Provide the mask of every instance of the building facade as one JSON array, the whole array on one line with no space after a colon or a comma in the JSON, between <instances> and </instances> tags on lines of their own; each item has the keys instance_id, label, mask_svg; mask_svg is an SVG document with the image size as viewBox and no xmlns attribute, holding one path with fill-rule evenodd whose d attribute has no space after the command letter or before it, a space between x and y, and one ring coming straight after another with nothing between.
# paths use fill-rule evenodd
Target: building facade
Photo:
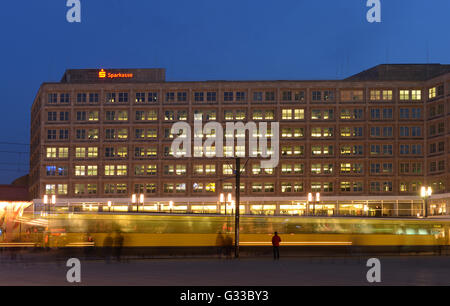
<instances>
[{"instance_id":1,"label":"building facade","mask_svg":"<svg viewBox=\"0 0 450 306\"><path fill-rule=\"evenodd\" d=\"M450 115L450 65L380 65L343 80L323 81L224 81L166 82L164 69L105 69L67 70L60 83L43 83L31 108L30 191L37 204L41 203L44 195L56 194L60 206L64 209L68 206L102 210L108 202L119 210L138 210L139 204L130 203L133 194L144 194L143 210L151 212L177 209L181 211L224 212L226 206L218 201L220 193L234 193L234 158L228 158L229 148L225 147L225 158L214 157L214 152L207 152L192 158L172 156L171 145L176 135L171 134L171 126L179 120L193 125L195 118L207 122L216 121L224 125L228 122L280 122L280 162L274 169L262 169L258 158L248 158L248 148L235 146L236 156L242 156L241 196L243 213L292 214L305 214L310 203L305 203L308 193L320 193L321 198L313 207L322 215L356 215L363 214L391 216L420 214L423 207L419 192L421 186L430 186L434 189L429 211L433 214L446 214L449 187ZM192 152L200 152L201 148L192 147ZM204 139L213 135L200 135Z\"/></svg>"}]
</instances>

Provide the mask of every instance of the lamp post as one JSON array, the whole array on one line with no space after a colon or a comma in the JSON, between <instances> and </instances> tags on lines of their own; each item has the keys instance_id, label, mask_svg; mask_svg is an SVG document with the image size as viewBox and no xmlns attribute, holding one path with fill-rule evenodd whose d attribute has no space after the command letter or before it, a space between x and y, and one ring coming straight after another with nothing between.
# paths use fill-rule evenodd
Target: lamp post
<instances>
[{"instance_id":1,"label":"lamp post","mask_svg":"<svg viewBox=\"0 0 450 306\"><path fill-rule=\"evenodd\" d=\"M50 203L49 206L49 215L51 212L51 206L52 205L56 205L56 195L53 194L51 198L51 204L50 206Z\"/></svg>"},{"instance_id":2,"label":"lamp post","mask_svg":"<svg viewBox=\"0 0 450 306\"><path fill-rule=\"evenodd\" d=\"M312 193L308 193L307 202L307 208L306 206L307 210L306 208L307 212L307 215L311 214L310 213L310 207L309 203L313 201L313 197Z\"/></svg>"},{"instance_id":3,"label":"lamp post","mask_svg":"<svg viewBox=\"0 0 450 306\"><path fill-rule=\"evenodd\" d=\"M431 187L427 187L423 186L422 185L420 194L422 199L423 199L424 211L424 218L427 218L428 216L428 198L431 197L432 193L432 189Z\"/></svg>"},{"instance_id":4,"label":"lamp post","mask_svg":"<svg viewBox=\"0 0 450 306\"><path fill-rule=\"evenodd\" d=\"M315 201L313 205L313 212L315 216L315 208L316 202L319 203L320 201L320 193L316 193Z\"/></svg>"},{"instance_id":5,"label":"lamp post","mask_svg":"<svg viewBox=\"0 0 450 306\"><path fill-rule=\"evenodd\" d=\"M139 203L142 204L142 212L145 212L144 205L145 205L144 202L144 194L140 194L139 197Z\"/></svg>"},{"instance_id":6,"label":"lamp post","mask_svg":"<svg viewBox=\"0 0 450 306\"><path fill-rule=\"evenodd\" d=\"M132 194L132 196L131 200L132 204L136 204L137 198L136 194ZM138 205L137 207L137 212L138 210Z\"/></svg>"},{"instance_id":7,"label":"lamp post","mask_svg":"<svg viewBox=\"0 0 450 306\"><path fill-rule=\"evenodd\" d=\"M218 213L221 214L221 208L223 203L225 203L225 197L223 193L220 193L219 200L219 209Z\"/></svg>"},{"instance_id":8,"label":"lamp post","mask_svg":"<svg viewBox=\"0 0 450 306\"><path fill-rule=\"evenodd\" d=\"M48 211L47 204L48 206L48 196L46 193L43 198L44 208L44 213Z\"/></svg>"}]
</instances>

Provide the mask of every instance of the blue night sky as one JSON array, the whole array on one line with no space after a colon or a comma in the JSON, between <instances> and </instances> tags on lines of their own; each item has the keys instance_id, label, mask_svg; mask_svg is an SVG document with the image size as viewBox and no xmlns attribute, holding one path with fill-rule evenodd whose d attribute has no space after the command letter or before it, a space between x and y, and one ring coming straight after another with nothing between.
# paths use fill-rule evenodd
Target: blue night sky
<instances>
[{"instance_id":1,"label":"blue night sky","mask_svg":"<svg viewBox=\"0 0 450 306\"><path fill-rule=\"evenodd\" d=\"M1 53L1 102L5 112L0 123L0 183L6 184L28 172L28 146L8 143L29 144L29 111L35 95L42 81L59 81L66 68L140 68L162 67L167 69L167 80L186 80L233 79L237 80L260 79L331 79L342 78L381 63L450 63L449 14L450 0L382 0L382 23L369 24L366 20L366 0L191 0L82 0L82 23L70 23L66 22L66 0L37 0L33 1L3 1L0 9Z\"/></svg>"}]
</instances>

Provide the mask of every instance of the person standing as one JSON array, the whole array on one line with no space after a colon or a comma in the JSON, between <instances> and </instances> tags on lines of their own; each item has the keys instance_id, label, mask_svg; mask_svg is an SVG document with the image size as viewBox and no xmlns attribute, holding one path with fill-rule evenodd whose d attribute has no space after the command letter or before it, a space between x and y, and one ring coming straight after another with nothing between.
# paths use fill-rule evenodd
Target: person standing
<instances>
[{"instance_id":1,"label":"person standing","mask_svg":"<svg viewBox=\"0 0 450 306\"><path fill-rule=\"evenodd\" d=\"M279 248L281 240L281 239L277 232L275 232L273 238L272 236L272 240L273 250L274 260L279 260Z\"/></svg>"}]
</instances>

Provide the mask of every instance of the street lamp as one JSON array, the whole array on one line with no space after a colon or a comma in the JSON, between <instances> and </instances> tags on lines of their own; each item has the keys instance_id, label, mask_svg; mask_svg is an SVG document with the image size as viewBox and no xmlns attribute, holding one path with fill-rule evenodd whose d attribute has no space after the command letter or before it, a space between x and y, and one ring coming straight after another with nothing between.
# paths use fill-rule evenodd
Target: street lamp
<instances>
[{"instance_id":1,"label":"street lamp","mask_svg":"<svg viewBox=\"0 0 450 306\"><path fill-rule=\"evenodd\" d=\"M319 203L320 201L320 193L316 193L315 201L313 205L313 212L315 216L315 208L316 202Z\"/></svg>"},{"instance_id":2,"label":"street lamp","mask_svg":"<svg viewBox=\"0 0 450 306\"><path fill-rule=\"evenodd\" d=\"M48 196L46 193L43 198L44 208L44 214L48 209L47 210L48 201Z\"/></svg>"},{"instance_id":3,"label":"street lamp","mask_svg":"<svg viewBox=\"0 0 450 306\"><path fill-rule=\"evenodd\" d=\"M431 197L432 193L432 189L433 188L429 187L422 186L421 189L420 195L423 200L424 208L424 218L427 218L428 216L428 198Z\"/></svg>"},{"instance_id":4,"label":"street lamp","mask_svg":"<svg viewBox=\"0 0 450 306\"><path fill-rule=\"evenodd\" d=\"M223 203L225 203L225 197L223 193L220 193L219 200L219 212L217 213L221 214L221 208ZM225 208L226 210L226 207Z\"/></svg>"},{"instance_id":5,"label":"street lamp","mask_svg":"<svg viewBox=\"0 0 450 306\"><path fill-rule=\"evenodd\" d=\"M142 204L142 209L143 213L145 211L144 206L144 194L140 194L139 199L139 203Z\"/></svg>"},{"instance_id":6,"label":"street lamp","mask_svg":"<svg viewBox=\"0 0 450 306\"><path fill-rule=\"evenodd\" d=\"M227 206L230 206L233 201L232 198L232 194L230 193L227 194L227 198L225 201L225 197L223 193L222 192L219 196L219 202L221 203L220 208L220 212L221 210L221 205L224 204L225 204L225 215L227 215Z\"/></svg>"},{"instance_id":7,"label":"street lamp","mask_svg":"<svg viewBox=\"0 0 450 306\"><path fill-rule=\"evenodd\" d=\"M113 202L109 201L107 203L109 210L110 213L111 211L111 209L112 203Z\"/></svg>"},{"instance_id":8,"label":"street lamp","mask_svg":"<svg viewBox=\"0 0 450 306\"><path fill-rule=\"evenodd\" d=\"M313 197L312 193L308 193L307 202L307 213L309 216L309 211L310 207L309 203L312 202L313 202Z\"/></svg>"},{"instance_id":9,"label":"street lamp","mask_svg":"<svg viewBox=\"0 0 450 306\"><path fill-rule=\"evenodd\" d=\"M132 196L131 200L132 204L136 204L137 198L136 194L132 194ZM131 208L131 211L133 211L133 208ZM138 211L138 206L137 209Z\"/></svg>"},{"instance_id":10,"label":"street lamp","mask_svg":"<svg viewBox=\"0 0 450 306\"><path fill-rule=\"evenodd\" d=\"M54 205L56 204L56 195L52 195L51 198L51 204L49 202L48 209L49 214L51 211L51 205Z\"/></svg>"},{"instance_id":11,"label":"street lamp","mask_svg":"<svg viewBox=\"0 0 450 306\"><path fill-rule=\"evenodd\" d=\"M172 213L174 202L172 201L169 202L170 213Z\"/></svg>"}]
</instances>

